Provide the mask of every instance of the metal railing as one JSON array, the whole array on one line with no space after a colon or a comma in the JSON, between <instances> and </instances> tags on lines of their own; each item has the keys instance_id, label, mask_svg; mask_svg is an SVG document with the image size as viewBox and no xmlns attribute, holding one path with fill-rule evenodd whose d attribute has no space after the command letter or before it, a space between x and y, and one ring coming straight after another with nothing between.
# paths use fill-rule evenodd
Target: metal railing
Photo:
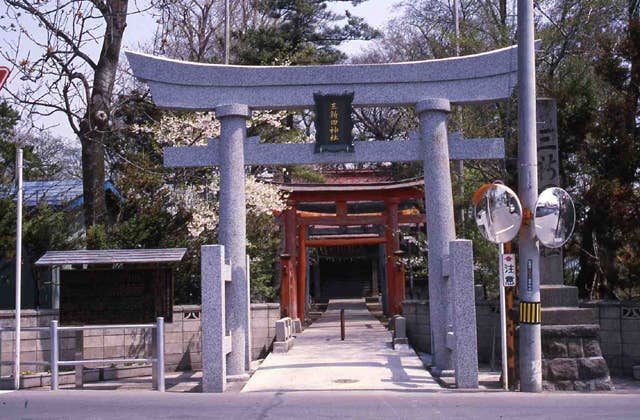
<instances>
[{"instance_id":1,"label":"metal railing","mask_svg":"<svg viewBox=\"0 0 640 420\"><path fill-rule=\"evenodd\" d=\"M58 390L59 386L59 366L81 366L91 364L118 363L152 363L152 375L154 386L158 391L165 392L164 359L164 317L158 317L155 324L136 324L102 325L68 326L58 327L58 320L52 320L49 327L23 327L20 331L49 331L51 343L50 348L50 357L49 361L21 361L20 365L49 365L51 370L51 390ZM89 359L77 360L59 360L59 331L74 331L95 330L116 329L121 328L156 329L156 357L130 358ZM15 331L14 327L0 327L0 332L5 331ZM13 360L1 363L4 364L14 364Z\"/></svg>"}]
</instances>

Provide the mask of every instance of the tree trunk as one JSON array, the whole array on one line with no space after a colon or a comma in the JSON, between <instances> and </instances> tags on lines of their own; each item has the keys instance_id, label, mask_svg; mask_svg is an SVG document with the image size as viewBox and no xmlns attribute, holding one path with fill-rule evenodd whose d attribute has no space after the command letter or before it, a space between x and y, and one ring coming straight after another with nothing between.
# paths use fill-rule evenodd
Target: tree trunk
<instances>
[{"instance_id":1,"label":"tree trunk","mask_svg":"<svg viewBox=\"0 0 640 420\"><path fill-rule=\"evenodd\" d=\"M104 224L106 220L106 203L104 191L105 175L104 145L100 134L96 135L95 131L89 131L81 136L82 151L82 164L85 226L87 229L96 224Z\"/></svg>"},{"instance_id":2,"label":"tree trunk","mask_svg":"<svg viewBox=\"0 0 640 420\"><path fill-rule=\"evenodd\" d=\"M576 279L576 284L580 298L588 298L590 294L590 290L592 285L595 272L594 258L587 254L593 252L593 240L592 235L593 229L590 215L587 215L587 219L581 231L582 236L580 246L583 251L579 255L579 264L580 270Z\"/></svg>"},{"instance_id":3,"label":"tree trunk","mask_svg":"<svg viewBox=\"0 0 640 420\"><path fill-rule=\"evenodd\" d=\"M82 163L85 225L88 230L91 226L99 224L105 225L107 221L106 203L104 191L105 175L105 140L110 132L111 101L123 35L126 23L128 0L108 0L104 2L97 2L96 6L102 14L106 24L106 28L100 57L95 69L91 96L88 102L87 111L80 128L80 139L82 146Z\"/></svg>"},{"instance_id":4,"label":"tree trunk","mask_svg":"<svg viewBox=\"0 0 640 420\"><path fill-rule=\"evenodd\" d=\"M629 9L628 42L628 52L630 67L629 100L629 109L628 122L634 137L633 140L637 142L640 136L640 125L637 123L640 116L640 48L639 44L640 40L640 0L631 0Z\"/></svg>"}]
</instances>

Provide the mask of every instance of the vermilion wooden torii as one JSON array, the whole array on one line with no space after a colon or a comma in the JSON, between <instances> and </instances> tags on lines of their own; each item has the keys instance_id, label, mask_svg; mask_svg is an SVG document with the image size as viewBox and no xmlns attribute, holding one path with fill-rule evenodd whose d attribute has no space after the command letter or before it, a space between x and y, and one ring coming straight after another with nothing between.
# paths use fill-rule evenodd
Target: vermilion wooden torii
<instances>
[{"instance_id":1,"label":"vermilion wooden torii","mask_svg":"<svg viewBox=\"0 0 640 420\"><path fill-rule=\"evenodd\" d=\"M285 252L281 261L282 274L281 289L281 310L283 315L305 320L306 280L306 248L317 246L360 245L384 244L386 253L386 265L389 312L393 314L402 314L402 302L405 296L404 270L397 253L400 249L399 238L399 225L404 224L423 224L426 220L424 214L399 210L399 205L403 200L424 198L424 185L422 181L397 183L312 185L307 184L283 185L282 190L289 191L288 208L282 214L285 233ZM307 239L307 228L312 225L339 226L380 225L384 226L384 234L342 238ZM383 202L385 206L384 212L363 214L348 214L348 202L372 202ZM315 213L297 210L300 203L334 203L337 211L333 214Z\"/></svg>"}]
</instances>

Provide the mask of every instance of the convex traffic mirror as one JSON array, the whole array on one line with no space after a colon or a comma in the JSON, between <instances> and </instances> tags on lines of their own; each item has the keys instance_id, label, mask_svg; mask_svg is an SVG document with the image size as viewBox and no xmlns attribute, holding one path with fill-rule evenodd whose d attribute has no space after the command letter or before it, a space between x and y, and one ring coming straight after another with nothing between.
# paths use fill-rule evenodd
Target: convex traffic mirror
<instances>
[{"instance_id":1,"label":"convex traffic mirror","mask_svg":"<svg viewBox=\"0 0 640 420\"><path fill-rule=\"evenodd\" d=\"M522 221L522 207L517 196L511 189L504 185L495 183L496 184L489 184L479 189L474 198L475 208L475 221L483 237L492 242L497 243L505 243L510 241L518 234Z\"/></svg>"},{"instance_id":2,"label":"convex traffic mirror","mask_svg":"<svg viewBox=\"0 0 640 420\"><path fill-rule=\"evenodd\" d=\"M534 221L536 234L539 241L545 246L549 248L558 248L565 244L570 237L573 231L575 222L575 211L573 201L566 191L557 187L553 187L544 190L539 196L536 203Z\"/></svg>"}]
</instances>

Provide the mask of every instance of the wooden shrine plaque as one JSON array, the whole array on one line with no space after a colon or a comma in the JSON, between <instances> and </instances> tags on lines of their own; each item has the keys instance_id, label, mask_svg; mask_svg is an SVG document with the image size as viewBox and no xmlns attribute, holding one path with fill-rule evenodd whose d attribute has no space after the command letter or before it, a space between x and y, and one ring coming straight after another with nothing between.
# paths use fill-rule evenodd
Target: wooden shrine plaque
<instances>
[{"instance_id":1,"label":"wooden shrine plaque","mask_svg":"<svg viewBox=\"0 0 640 420\"><path fill-rule=\"evenodd\" d=\"M354 152L352 131L353 127L352 114L353 111L352 104L355 93L351 92L340 95L325 95L318 93L314 93L314 98L316 115L314 121L316 132L315 153L330 152Z\"/></svg>"},{"instance_id":2,"label":"wooden shrine plaque","mask_svg":"<svg viewBox=\"0 0 640 420\"><path fill-rule=\"evenodd\" d=\"M173 308L173 289L172 272L170 268L138 269L110 269L62 270L60 277L60 325L99 325L155 323L157 317L163 316L166 322L172 322Z\"/></svg>"}]
</instances>

